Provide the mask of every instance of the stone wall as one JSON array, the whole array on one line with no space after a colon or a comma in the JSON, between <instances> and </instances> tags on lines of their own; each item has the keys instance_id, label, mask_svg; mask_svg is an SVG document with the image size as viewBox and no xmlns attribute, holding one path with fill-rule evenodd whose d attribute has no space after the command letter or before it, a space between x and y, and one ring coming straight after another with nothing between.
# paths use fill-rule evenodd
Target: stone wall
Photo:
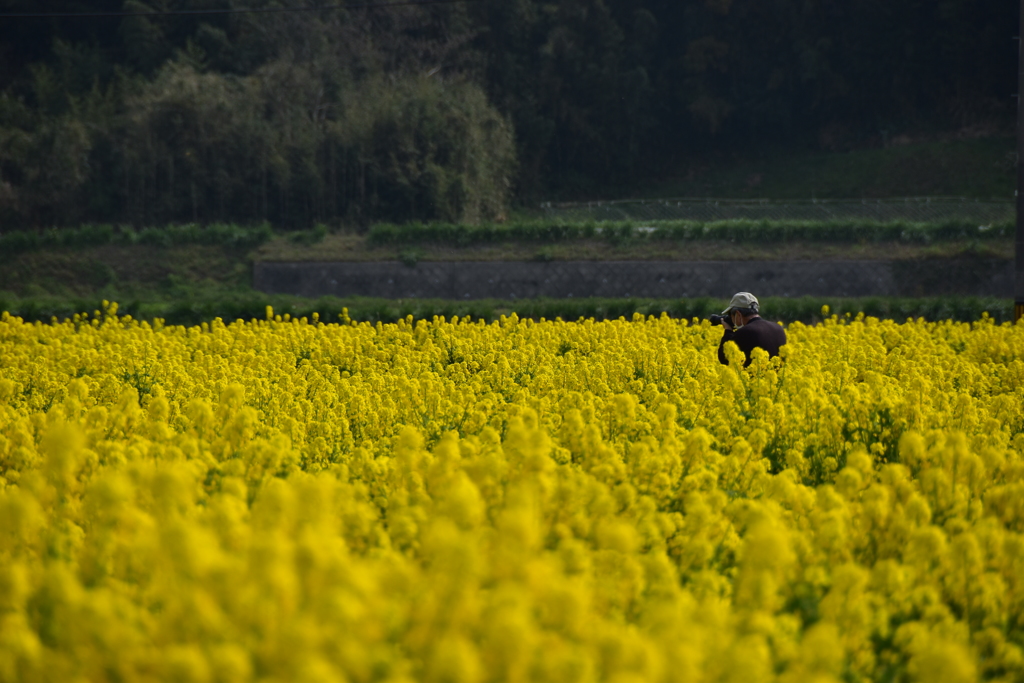
<instances>
[{"instance_id":1,"label":"stone wall","mask_svg":"<svg viewBox=\"0 0 1024 683\"><path fill-rule=\"evenodd\" d=\"M831 261L653 262L647 261L591 262L421 262L411 267L397 262L350 262L258 263L254 266L254 286L259 292L317 297L328 295L392 298L511 299L538 297L647 297L651 298L728 297L737 291L750 291L759 296L835 296L839 297L963 295L1013 297L1014 263L1008 260L976 259L948 259L928 261Z\"/></svg>"}]
</instances>

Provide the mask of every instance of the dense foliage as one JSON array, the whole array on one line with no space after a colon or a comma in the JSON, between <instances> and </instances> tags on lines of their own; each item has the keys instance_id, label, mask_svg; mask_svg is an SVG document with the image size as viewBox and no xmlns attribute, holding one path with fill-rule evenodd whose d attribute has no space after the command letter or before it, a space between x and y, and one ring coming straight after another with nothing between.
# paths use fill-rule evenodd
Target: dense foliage
<instances>
[{"instance_id":1,"label":"dense foliage","mask_svg":"<svg viewBox=\"0 0 1024 683\"><path fill-rule=\"evenodd\" d=\"M1024 324L893 323L870 318L791 327L784 360L758 355L747 371L730 345L731 366L717 363L717 329L667 318L535 324L512 316L489 325L456 320L330 325L269 315L266 321L187 328L145 324L106 314L47 326L0 318L0 681L429 681L438 683L640 681L1019 681L1024 666Z\"/></svg>"},{"instance_id":2,"label":"dense foliage","mask_svg":"<svg viewBox=\"0 0 1024 683\"><path fill-rule=\"evenodd\" d=\"M788 0L482 0L464 3L265 14L171 15L78 19L6 19L0 23L0 218L6 226L44 226L92 221L125 221L140 224L193 221L271 222L309 225L317 221L476 220L501 216L513 190L523 199L547 191L585 188L679 168L681 158L772 143L805 144L832 150L883 143L909 130L993 129L1013 116L1016 4L1013 0L869 0L853 3ZM317 6L316 0L55 0L45 3L46 12L178 10ZM0 12L41 11L34 0L1 0Z\"/></svg>"}]
</instances>

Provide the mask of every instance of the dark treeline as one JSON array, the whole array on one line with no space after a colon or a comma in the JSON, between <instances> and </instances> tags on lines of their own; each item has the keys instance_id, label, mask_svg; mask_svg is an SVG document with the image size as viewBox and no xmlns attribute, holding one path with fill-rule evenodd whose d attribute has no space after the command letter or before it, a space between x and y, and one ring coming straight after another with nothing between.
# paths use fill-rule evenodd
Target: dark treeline
<instances>
[{"instance_id":1,"label":"dark treeline","mask_svg":"<svg viewBox=\"0 0 1024 683\"><path fill-rule=\"evenodd\" d=\"M267 13L28 19L0 18L0 229L100 222L143 224L226 221L304 226L316 222L364 224L374 220L499 221L510 203L554 194L568 196L677 170L702 155L782 144L835 150L881 144L900 133L1005 127L1014 114L1017 0L479 0L464 3ZM0 13L188 10L335 5L331 0L0 0Z\"/></svg>"}]
</instances>

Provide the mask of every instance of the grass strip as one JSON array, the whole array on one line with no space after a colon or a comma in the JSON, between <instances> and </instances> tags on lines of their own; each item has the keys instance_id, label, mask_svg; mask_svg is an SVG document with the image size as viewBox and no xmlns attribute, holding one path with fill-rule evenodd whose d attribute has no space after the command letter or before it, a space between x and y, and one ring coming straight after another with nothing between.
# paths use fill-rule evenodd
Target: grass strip
<instances>
[{"instance_id":1,"label":"grass strip","mask_svg":"<svg viewBox=\"0 0 1024 683\"><path fill-rule=\"evenodd\" d=\"M722 241L751 244L770 244L804 242L848 244L870 242L898 242L920 244L958 240L978 241L1005 238L1014 235L1014 223L1007 221L983 225L962 218L936 222L850 220L818 221L747 220L702 221L632 221L606 222L524 221L475 225L440 223L379 224L372 226L366 235L366 244L371 247L433 245L463 247L508 243L550 244L599 239L614 246L654 241L692 242L697 241ZM77 248L135 244L165 247L190 244L210 245L249 249L262 245L275 237L275 232L269 224L250 226L220 223L205 225L192 223L139 229L108 224L86 225L76 229L19 230L0 233L0 253L11 255L56 248ZM286 233L290 242L307 246L318 243L328 234L326 226L318 225L309 230Z\"/></svg>"},{"instance_id":2,"label":"grass strip","mask_svg":"<svg viewBox=\"0 0 1024 683\"><path fill-rule=\"evenodd\" d=\"M0 234L0 253L11 255L47 249L74 247L80 248L113 245L132 245L137 244L169 247L174 245L197 244L244 248L253 248L271 239L275 235L270 225L243 226L232 224L216 223L203 226L195 223L144 228L137 230L129 226L116 226L108 224L86 225L76 229L59 229L55 228L39 231L26 230L10 231ZM326 231L322 227L308 232L316 235ZM301 237L307 233L298 233Z\"/></svg>"},{"instance_id":3,"label":"grass strip","mask_svg":"<svg viewBox=\"0 0 1024 683\"><path fill-rule=\"evenodd\" d=\"M440 223L379 224L372 226L367 235L367 243L372 246L426 245L469 246L509 242L549 243L588 239L602 239L614 244L643 240L699 241L716 240L761 244L789 242L847 243L893 241L920 244L952 240L981 240L1002 238L1013 234L1014 224L1007 221L984 225L963 218L936 222L849 220L819 221L760 220L688 221L638 221L598 222L530 221L472 225Z\"/></svg>"}]
</instances>

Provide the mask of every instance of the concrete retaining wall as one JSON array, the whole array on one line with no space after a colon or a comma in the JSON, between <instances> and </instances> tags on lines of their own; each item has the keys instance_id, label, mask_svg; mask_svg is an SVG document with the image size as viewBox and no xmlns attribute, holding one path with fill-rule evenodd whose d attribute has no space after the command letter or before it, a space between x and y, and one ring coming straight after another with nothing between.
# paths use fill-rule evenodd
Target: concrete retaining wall
<instances>
[{"instance_id":1,"label":"concrete retaining wall","mask_svg":"<svg viewBox=\"0 0 1024 683\"><path fill-rule=\"evenodd\" d=\"M392 298L511 299L538 297L634 297L673 298L705 296L727 298L737 291L750 291L759 296L836 296L840 297L961 295L1013 297L1014 267L1010 260L961 259L928 261L826 261L660 262L638 261L601 262L422 262L410 267L397 262L349 263L341 262L257 263L254 268L254 288L265 293L318 297L327 295Z\"/></svg>"}]
</instances>

